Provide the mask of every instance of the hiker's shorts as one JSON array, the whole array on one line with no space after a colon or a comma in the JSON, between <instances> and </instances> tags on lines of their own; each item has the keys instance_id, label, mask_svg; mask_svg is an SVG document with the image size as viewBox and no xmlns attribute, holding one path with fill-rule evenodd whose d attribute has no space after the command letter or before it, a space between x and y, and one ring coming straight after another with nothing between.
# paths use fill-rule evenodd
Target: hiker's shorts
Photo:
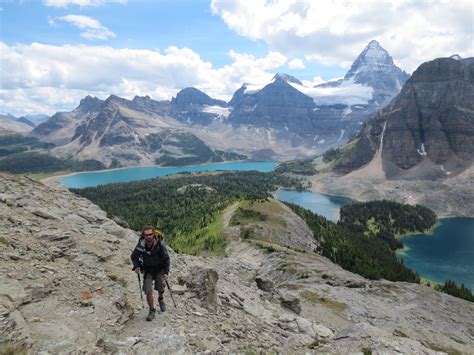
<instances>
[{"instance_id":1,"label":"hiker's shorts","mask_svg":"<svg viewBox=\"0 0 474 355\"><path fill-rule=\"evenodd\" d=\"M161 293L164 292L164 286L165 286L164 282L162 278L163 274L163 271L159 272L158 272L155 278L153 278L152 274L146 272L143 285L143 291L147 294L152 293L153 291L153 281L154 283L154 290L156 290Z\"/></svg>"}]
</instances>

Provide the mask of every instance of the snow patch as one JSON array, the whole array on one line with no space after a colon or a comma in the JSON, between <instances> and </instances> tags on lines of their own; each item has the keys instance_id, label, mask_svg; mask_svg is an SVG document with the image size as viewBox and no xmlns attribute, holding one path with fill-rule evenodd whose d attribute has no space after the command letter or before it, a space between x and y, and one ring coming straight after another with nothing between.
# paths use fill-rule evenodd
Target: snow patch
<instances>
[{"instance_id":1,"label":"snow patch","mask_svg":"<svg viewBox=\"0 0 474 355\"><path fill-rule=\"evenodd\" d=\"M446 175L450 175L452 173L450 172L445 170L445 169L443 165L440 165L442 171L446 173Z\"/></svg>"},{"instance_id":2,"label":"snow patch","mask_svg":"<svg viewBox=\"0 0 474 355\"><path fill-rule=\"evenodd\" d=\"M202 112L210 113L220 115L218 116L228 117L230 113L230 111L229 109L225 107L215 106L205 106L202 110Z\"/></svg>"},{"instance_id":3,"label":"snow patch","mask_svg":"<svg viewBox=\"0 0 474 355\"><path fill-rule=\"evenodd\" d=\"M288 127L285 122L285 127L284 128L288 133L289 129Z\"/></svg>"},{"instance_id":4,"label":"snow patch","mask_svg":"<svg viewBox=\"0 0 474 355\"><path fill-rule=\"evenodd\" d=\"M314 141L316 141L319 136L320 135L316 135L313 140Z\"/></svg>"},{"instance_id":5,"label":"snow patch","mask_svg":"<svg viewBox=\"0 0 474 355\"><path fill-rule=\"evenodd\" d=\"M350 106L359 104L366 105L372 99L373 89L372 87L367 86L355 83L352 79L341 82L341 86L333 87L307 87L292 83L288 83L294 88L306 95L312 98L316 105L327 105L344 104L350 107Z\"/></svg>"},{"instance_id":6,"label":"snow patch","mask_svg":"<svg viewBox=\"0 0 474 355\"><path fill-rule=\"evenodd\" d=\"M352 110L350 106L348 106L348 108L347 106L345 110L344 108L343 114L343 118L344 118L351 113L352 113Z\"/></svg>"},{"instance_id":7,"label":"snow patch","mask_svg":"<svg viewBox=\"0 0 474 355\"><path fill-rule=\"evenodd\" d=\"M427 153L424 146L424 143L421 143L421 145L420 149L417 149L418 154L420 154L422 156L427 156Z\"/></svg>"},{"instance_id":8,"label":"snow patch","mask_svg":"<svg viewBox=\"0 0 474 355\"><path fill-rule=\"evenodd\" d=\"M341 133L336 143L340 142L343 137L344 133L345 133L345 129L341 129Z\"/></svg>"},{"instance_id":9,"label":"snow patch","mask_svg":"<svg viewBox=\"0 0 474 355\"><path fill-rule=\"evenodd\" d=\"M322 139L316 143L320 144L323 144L325 141L325 139Z\"/></svg>"}]
</instances>

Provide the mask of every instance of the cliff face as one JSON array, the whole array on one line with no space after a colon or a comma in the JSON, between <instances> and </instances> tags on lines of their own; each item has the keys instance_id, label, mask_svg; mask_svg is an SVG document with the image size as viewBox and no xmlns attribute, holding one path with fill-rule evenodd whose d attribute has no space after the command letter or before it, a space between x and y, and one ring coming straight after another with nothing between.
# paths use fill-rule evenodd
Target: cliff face
<instances>
[{"instance_id":1,"label":"cliff face","mask_svg":"<svg viewBox=\"0 0 474 355\"><path fill-rule=\"evenodd\" d=\"M391 112L387 113L387 127L384 139L383 153L382 158L404 170L409 169L427 159L446 170L445 175L449 172L456 172L471 164L474 158L474 64L467 65L462 61L449 58L442 58L421 65L415 72L393 104Z\"/></svg>"},{"instance_id":2,"label":"cliff face","mask_svg":"<svg viewBox=\"0 0 474 355\"><path fill-rule=\"evenodd\" d=\"M129 255L137 240L137 234L111 220L98 207L60 187L49 187L25 177L0 174L0 341L0 346L26 347L34 352L69 353L149 353L156 352L171 353L209 351L231 352L249 350L256 351L354 353L369 349L374 352L387 353L397 352L434 354L438 351L469 353L474 339L474 305L416 284L370 281L342 269L311 250L309 229L284 206L278 207L276 216L283 212L284 218L276 227L279 238L272 243L261 241L262 248L238 239L239 227L229 227L227 218L224 222L224 230L230 237L225 257L194 257L171 252L171 285L174 290L175 308L167 291L164 296L168 307L167 313L158 313L154 322L145 322L146 311L141 306L137 277L130 269ZM263 252L271 245L273 253ZM285 225L288 231L280 233ZM306 251L296 251L309 246Z\"/></svg>"},{"instance_id":3,"label":"cliff face","mask_svg":"<svg viewBox=\"0 0 474 355\"><path fill-rule=\"evenodd\" d=\"M470 59L458 60L447 58L441 58L423 64L416 70L411 78L407 81L399 95L392 101L390 105L367 121L358 136L344 148L340 150L339 160L335 162L335 168L338 172L347 173L359 168L368 163L375 157L375 153L380 149L385 175L389 178L415 178L442 179L458 174L471 166L474 158L474 65Z\"/></svg>"}]
</instances>

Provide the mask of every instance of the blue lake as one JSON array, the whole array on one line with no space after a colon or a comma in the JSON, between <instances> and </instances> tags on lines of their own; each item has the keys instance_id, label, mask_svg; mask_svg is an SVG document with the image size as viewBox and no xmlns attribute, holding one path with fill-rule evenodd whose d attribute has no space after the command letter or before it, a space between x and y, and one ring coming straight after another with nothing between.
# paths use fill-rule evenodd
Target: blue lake
<instances>
[{"instance_id":1,"label":"blue lake","mask_svg":"<svg viewBox=\"0 0 474 355\"><path fill-rule=\"evenodd\" d=\"M313 212L323 216L331 221L336 222L339 220L339 212L341 207L351 202L352 200L345 197L325 195L317 192L305 191L295 191L282 189L277 191L275 194L276 198L283 201L295 204L310 210Z\"/></svg>"},{"instance_id":2,"label":"blue lake","mask_svg":"<svg viewBox=\"0 0 474 355\"><path fill-rule=\"evenodd\" d=\"M176 167L139 167L91 172L79 173L59 179L59 182L69 188L79 188L92 187L105 184L120 182L149 179L162 176L185 172L198 172L224 170L227 171L237 170L241 171L256 170L262 172L266 172L273 171L276 166L276 162L227 162L217 164L199 165Z\"/></svg>"},{"instance_id":3,"label":"blue lake","mask_svg":"<svg viewBox=\"0 0 474 355\"><path fill-rule=\"evenodd\" d=\"M422 234L406 237L402 239L405 249L397 254L404 262L408 267L417 272L422 276L436 282L443 283L448 279L454 280L458 284L463 283L467 287L474 291L474 218L447 218L439 220L439 224L430 235Z\"/></svg>"}]
</instances>

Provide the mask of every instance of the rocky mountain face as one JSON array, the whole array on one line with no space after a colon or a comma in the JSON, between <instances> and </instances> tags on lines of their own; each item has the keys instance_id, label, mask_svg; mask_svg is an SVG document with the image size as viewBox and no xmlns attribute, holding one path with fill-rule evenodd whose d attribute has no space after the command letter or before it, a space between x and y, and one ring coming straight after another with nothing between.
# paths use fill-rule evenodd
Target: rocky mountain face
<instances>
[{"instance_id":1,"label":"rocky mountain face","mask_svg":"<svg viewBox=\"0 0 474 355\"><path fill-rule=\"evenodd\" d=\"M404 86L401 92L389 106L367 121L359 135L351 142L336 153L334 166L339 172L346 173L361 167L374 159L376 152L380 151L384 173L387 178L401 178L410 179L415 178L442 179L454 176L473 165L474 153L474 65L470 57L466 60L457 60L450 58L441 58L422 64Z\"/></svg>"},{"instance_id":2,"label":"rocky mountain face","mask_svg":"<svg viewBox=\"0 0 474 355\"><path fill-rule=\"evenodd\" d=\"M371 41L354 62L344 79L319 85L313 88L306 87L297 79L286 74L277 74L270 83L262 88L255 88L244 84L234 95L229 105L232 109L228 121L236 126L243 125L277 130L276 136L284 136L291 140L294 145L304 145L312 148L314 152L321 152L330 147L344 143L355 133L359 131L362 123L374 112L385 106L399 91L409 76L395 65L390 55L375 41Z\"/></svg>"},{"instance_id":3,"label":"rocky mountain face","mask_svg":"<svg viewBox=\"0 0 474 355\"><path fill-rule=\"evenodd\" d=\"M284 205L278 210L285 222L278 223L278 228L287 228L272 244L252 243L239 239L239 226L227 226L232 210L223 225L229 239L225 257L180 255L171 251L171 286L176 304L175 308L167 290L165 296L168 311L158 314L153 322L145 322L146 311L141 305L137 276L132 272L129 257L138 237L136 233L118 224L96 206L59 186L47 186L27 178L0 173L0 282L0 345L8 350L59 353L150 353L158 351L165 353L272 351L288 353L357 353L370 351L374 353L469 353L474 339L474 306L470 303L416 284L368 280L344 270L312 251L310 229Z\"/></svg>"},{"instance_id":4,"label":"rocky mountain face","mask_svg":"<svg viewBox=\"0 0 474 355\"><path fill-rule=\"evenodd\" d=\"M295 132L299 134L303 134L314 128L311 119L312 112L315 107L313 100L309 97L293 87L289 83L299 82L297 79L287 75L277 74L271 83L255 93L250 93L246 94L247 86L245 85L235 93L228 105L232 105L232 110L228 120L234 125L246 125L267 128L274 128L281 131Z\"/></svg>"},{"instance_id":5,"label":"rocky mountain face","mask_svg":"<svg viewBox=\"0 0 474 355\"><path fill-rule=\"evenodd\" d=\"M155 101L148 97L136 97L130 101L112 94L107 100L102 100L88 96L82 100L77 108L69 113L58 113L49 120L35 128L31 135L45 141L53 143L57 146L52 152L55 156L64 157L73 156L77 160L96 159L108 166L122 166L151 165L157 163L157 159L166 164L179 165L179 159L186 159L197 162L222 161L221 156L215 152L191 132L181 123L170 115L178 109L178 103L184 100L180 98L177 104L166 101ZM214 114L204 113L202 117L215 116Z\"/></svg>"},{"instance_id":6,"label":"rocky mountain face","mask_svg":"<svg viewBox=\"0 0 474 355\"><path fill-rule=\"evenodd\" d=\"M170 105L168 115L180 121L194 125L208 125L221 116L228 116L227 102L221 100L217 100L212 98L200 90L190 87L192 88L186 88L180 91L175 98L172 99Z\"/></svg>"}]
</instances>

